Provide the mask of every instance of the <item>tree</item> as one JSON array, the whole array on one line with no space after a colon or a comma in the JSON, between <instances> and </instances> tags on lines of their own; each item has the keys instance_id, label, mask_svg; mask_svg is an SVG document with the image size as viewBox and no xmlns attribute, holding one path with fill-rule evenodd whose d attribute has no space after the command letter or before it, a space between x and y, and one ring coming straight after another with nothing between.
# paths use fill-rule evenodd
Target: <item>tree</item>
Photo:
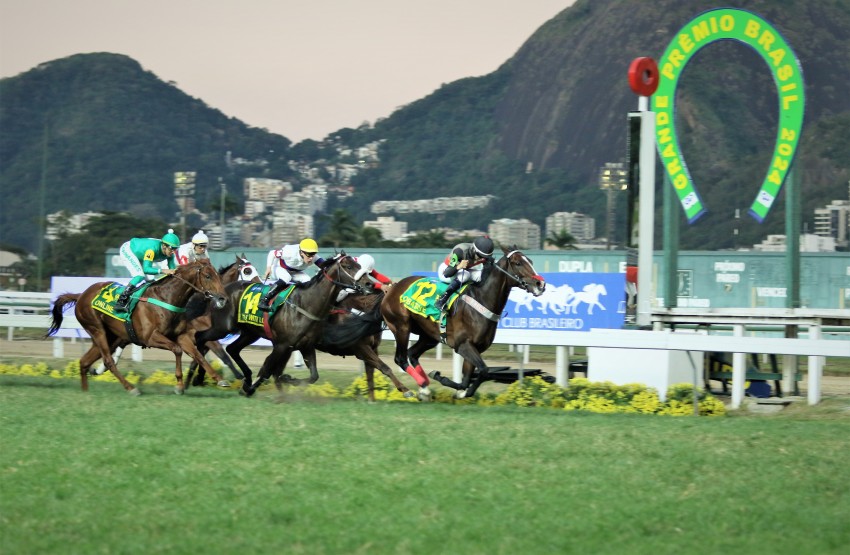
<instances>
[{"instance_id":1,"label":"tree","mask_svg":"<svg viewBox=\"0 0 850 555\"><path fill-rule=\"evenodd\" d=\"M104 273L105 254L108 249L120 247L126 241L134 237L161 237L167 230L166 224L159 219L144 219L125 213L106 213L102 216L91 218L79 233L61 235L50 246L47 261L48 275L87 276L98 276Z\"/></svg>"},{"instance_id":2,"label":"tree","mask_svg":"<svg viewBox=\"0 0 850 555\"><path fill-rule=\"evenodd\" d=\"M575 244L577 239L564 229L561 229L559 232L551 231L545 242L550 245L554 246L560 250L576 250L577 248Z\"/></svg>"},{"instance_id":3,"label":"tree","mask_svg":"<svg viewBox=\"0 0 850 555\"><path fill-rule=\"evenodd\" d=\"M343 246L360 246L361 234L361 229L356 223L352 215L346 209L336 209L332 214L320 216L328 223L328 231L319 238L319 243L325 245L331 245L337 249Z\"/></svg>"}]
</instances>

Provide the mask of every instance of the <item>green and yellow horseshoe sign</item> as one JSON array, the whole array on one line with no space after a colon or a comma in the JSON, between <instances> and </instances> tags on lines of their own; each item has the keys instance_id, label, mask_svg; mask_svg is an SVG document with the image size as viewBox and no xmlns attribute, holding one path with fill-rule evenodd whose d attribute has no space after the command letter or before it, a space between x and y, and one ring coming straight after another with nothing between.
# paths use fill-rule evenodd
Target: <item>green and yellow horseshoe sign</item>
<instances>
[{"instance_id":1,"label":"green and yellow horseshoe sign","mask_svg":"<svg viewBox=\"0 0 850 555\"><path fill-rule=\"evenodd\" d=\"M794 52L778 31L762 18L745 10L722 8L708 11L696 17L682 28L668 46L659 62L659 86L652 99L652 109L656 114L656 138L659 155L691 224L706 212L702 201L695 188L685 163L676 133L674 117L674 103L678 80L686 64L701 48L720 40L737 40L750 46L764 59L770 69L777 87L779 106L779 127L772 158L765 178L749 212L759 223L764 220L781 188L798 146L803 122L805 100L802 70Z\"/></svg>"}]
</instances>

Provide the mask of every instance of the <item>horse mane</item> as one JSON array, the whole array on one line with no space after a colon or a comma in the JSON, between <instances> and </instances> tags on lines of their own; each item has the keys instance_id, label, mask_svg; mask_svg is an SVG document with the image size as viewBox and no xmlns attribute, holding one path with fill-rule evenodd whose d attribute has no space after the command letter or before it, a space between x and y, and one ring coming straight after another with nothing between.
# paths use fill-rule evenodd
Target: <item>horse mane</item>
<instances>
[{"instance_id":1,"label":"horse mane","mask_svg":"<svg viewBox=\"0 0 850 555\"><path fill-rule=\"evenodd\" d=\"M227 271L234 266L240 262L236 261L226 266L221 266L217 269L218 275L222 275Z\"/></svg>"}]
</instances>

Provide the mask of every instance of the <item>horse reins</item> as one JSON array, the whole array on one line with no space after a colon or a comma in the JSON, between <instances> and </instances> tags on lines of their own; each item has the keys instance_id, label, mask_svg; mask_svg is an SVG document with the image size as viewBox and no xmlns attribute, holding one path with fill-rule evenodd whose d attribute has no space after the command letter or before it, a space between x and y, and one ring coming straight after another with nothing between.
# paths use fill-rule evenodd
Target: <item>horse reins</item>
<instances>
[{"instance_id":1,"label":"horse reins","mask_svg":"<svg viewBox=\"0 0 850 555\"><path fill-rule=\"evenodd\" d=\"M210 299L214 297L213 293L207 290L202 290L198 287L192 283L180 276L175 273L172 273L171 276L181 281L193 289L197 292L202 294L205 298ZM200 274L202 268L198 268L198 273Z\"/></svg>"},{"instance_id":2,"label":"horse reins","mask_svg":"<svg viewBox=\"0 0 850 555\"><path fill-rule=\"evenodd\" d=\"M500 267L498 263L494 263L495 268L509 277L516 281L524 290L529 291L529 284L527 284L524 278L521 278L514 274ZM519 251L515 250L506 254L505 257L508 262L510 262L510 257Z\"/></svg>"}]
</instances>

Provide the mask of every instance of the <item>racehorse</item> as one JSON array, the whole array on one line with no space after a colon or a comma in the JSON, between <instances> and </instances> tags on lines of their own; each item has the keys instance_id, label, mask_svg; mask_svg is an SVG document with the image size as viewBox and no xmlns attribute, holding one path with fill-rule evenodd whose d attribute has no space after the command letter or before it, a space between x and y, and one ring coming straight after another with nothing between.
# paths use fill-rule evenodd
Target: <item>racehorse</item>
<instances>
[{"instance_id":1,"label":"racehorse","mask_svg":"<svg viewBox=\"0 0 850 555\"><path fill-rule=\"evenodd\" d=\"M504 256L494 263L488 263L478 284L470 286L464 294L458 298L446 316L445 342L463 357L463 380L459 384L435 371L427 375L444 385L461 391L460 396L472 396L480 385L489 378L489 370L481 355L492 345L500 315L505 308L511 288L519 287L528 291L535 296L540 296L545 288L545 280L534 270L531 260L514 246L509 250L502 247ZM437 345L442 337L438 322L410 311L401 303L401 297L413 283L422 278L413 275L398 282L393 286L393 294L385 296L381 308L386 323L396 340L395 363L413 376L424 373L418 360L422 354ZM416 295L421 299L433 299L436 295L436 284L425 282ZM409 337L412 332L420 337L413 346L408 349Z\"/></svg>"},{"instance_id":2,"label":"racehorse","mask_svg":"<svg viewBox=\"0 0 850 555\"><path fill-rule=\"evenodd\" d=\"M315 347L321 336L322 328L331 306L342 288L360 288L355 282L355 275L360 268L359 264L351 257L342 252L323 262L315 276L303 284L296 284L293 290L271 318L264 312L264 326L239 321L243 295L251 285L243 282L235 282L225 287L227 302L223 308L214 308L211 312L211 328L195 333L196 346L208 341L220 339L231 333L240 332L239 337L225 348L227 352L237 364L245 376L241 390L250 397L264 381L273 375L277 389L282 391L282 383L302 384L305 380L295 378L282 372L292 352L296 350L300 351L310 371L310 377L305 381L311 384L318 380ZM240 355L241 350L263 336L268 336L273 345L271 353L266 357L255 382L251 383L252 372ZM253 300L252 308L255 312L257 298Z\"/></svg>"},{"instance_id":3,"label":"racehorse","mask_svg":"<svg viewBox=\"0 0 850 555\"><path fill-rule=\"evenodd\" d=\"M223 286L238 281L260 282L259 274L253 264L242 255L235 257L236 261L227 266L221 267L218 270ZM210 341L205 344L206 349L199 349L204 356L208 350L213 352L231 371L236 380L244 379L243 375L227 354L223 346L217 341ZM186 381L186 385L203 386L206 373L202 367L198 371L199 366L197 362L193 360L189 367ZM211 324L209 314L205 314L190 321L189 329L193 332L209 328ZM194 333L191 338L194 344Z\"/></svg>"},{"instance_id":4,"label":"racehorse","mask_svg":"<svg viewBox=\"0 0 850 555\"><path fill-rule=\"evenodd\" d=\"M134 395L139 395L140 391L127 381L119 371L112 356L116 347L135 342L143 346L169 350L175 354L176 363L177 393L184 393L181 359L184 351L205 368L222 385L226 383L207 362L186 333L187 321L183 313L186 305L192 295L198 291L207 300L213 300L215 304L224 304L224 291L219 275L207 259L177 267L174 274L166 276L150 285L131 314L128 325L123 321L93 308L92 302L110 282L95 283L81 293L75 294L65 293L57 298L51 311L52 322L46 336L54 335L62 325L64 308L75 303L75 317L91 337L93 344L80 360L81 390L88 391L88 371L91 365L101 358L127 391Z\"/></svg>"},{"instance_id":5,"label":"racehorse","mask_svg":"<svg viewBox=\"0 0 850 555\"><path fill-rule=\"evenodd\" d=\"M354 356L364 363L369 400L374 402L374 369L379 369L405 397L412 397L413 393L397 378L390 366L383 362L377 352L384 326L381 311L381 303L384 297L384 292L367 292L350 294L332 308L325 324L321 338L316 348L324 352L338 356ZM431 395L427 387L420 391L420 397Z\"/></svg>"}]
</instances>

